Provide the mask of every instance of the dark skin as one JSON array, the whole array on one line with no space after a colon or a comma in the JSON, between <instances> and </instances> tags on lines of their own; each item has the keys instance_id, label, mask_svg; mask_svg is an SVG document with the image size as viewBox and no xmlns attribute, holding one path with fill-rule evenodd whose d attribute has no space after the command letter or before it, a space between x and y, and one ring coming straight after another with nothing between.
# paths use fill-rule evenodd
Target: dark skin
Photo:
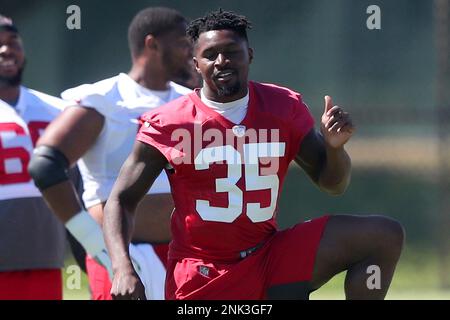
<instances>
[{"instance_id":1,"label":"dark skin","mask_svg":"<svg viewBox=\"0 0 450 320\"><path fill-rule=\"evenodd\" d=\"M203 91L206 97L211 100L223 103L237 100L244 97L248 91L248 77L249 67L253 58L253 50L249 48L247 42L242 40L237 34L228 30L220 30L216 31L209 31L201 34L199 39L195 45L195 55L193 59L197 71L202 77L204 81ZM238 90L232 94L226 95L219 95L219 89L228 90L238 85Z\"/></svg>"},{"instance_id":2,"label":"dark skin","mask_svg":"<svg viewBox=\"0 0 450 320\"><path fill-rule=\"evenodd\" d=\"M145 37L143 50L132 57L132 67L128 75L139 84L151 90L166 90L169 80L190 73L189 61L192 56L192 49L190 43L185 34L186 24L182 24L158 37L149 34ZM105 120L103 115L94 109L81 106L74 106L64 110L49 126L38 141L37 145L45 145L55 147L64 154L69 161L70 165L74 165L95 143L103 128ZM171 213L174 205L170 194L157 194L155 195L147 195L138 208L137 221L132 240L153 243L167 243L171 238L169 223ZM82 209L82 204L71 181L66 181L42 191L45 200L61 221L65 223ZM89 212L98 223L102 224L104 203L87 208Z\"/></svg>"},{"instance_id":3,"label":"dark skin","mask_svg":"<svg viewBox=\"0 0 450 320\"><path fill-rule=\"evenodd\" d=\"M344 215L330 217L319 245L312 278L308 283L286 284L295 295L285 296L283 286L268 289L269 298L287 298L306 299L310 291L317 289L339 272L347 270L345 286L346 297L350 299L382 299L386 295L403 243L403 229L396 221L376 216L365 217ZM129 258L127 249L134 222L134 211L140 200L167 162L164 156L154 147L137 141L132 153L124 165L105 208L104 230L106 243L111 256L114 273L112 296L117 299L141 299L145 298L142 284L134 271ZM354 132L354 127L348 113L338 106L334 106L330 97L325 95L325 105L319 132L313 129L307 134L301 143L295 162L302 167L315 185L325 192L334 195L342 194L350 183L351 161L344 147ZM219 102L227 102L242 98L248 91L248 69L254 54L248 46L248 42L231 30L214 30L202 33L196 43L194 62L204 81L204 92L207 98ZM369 265L378 265L381 271L381 288L377 290L369 290L366 284L368 276L366 272ZM220 90L231 92L229 96L220 95ZM230 90L239 83L239 90Z\"/></svg>"},{"instance_id":4,"label":"dark skin","mask_svg":"<svg viewBox=\"0 0 450 320\"><path fill-rule=\"evenodd\" d=\"M25 54L22 41L17 33L9 31L0 30L0 78L5 79L10 79L16 77L20 71L24 68L25 62ZM20 92L20 84L12 85L7 84L0 81L0 99L14 105L18 100Z\"/></svg>"},{"instance_id":5,"label":"dark skin","mask_svg":"<svg viewBox=\"0 0 450 320\"><path fill-rule=\"evenodd\" d=\"M136 142L132 152L122 167L113 189L104 209L103 229L106 245L112 261L114 277L112 283L111 295L113 299L136 300L145 300L145 289L134 269L129 255L128 248L132 236L135 223L135 212L136 208L164 167L167 162L166 158L156 149L140 142Z\"/></svg>"}]
</instances>

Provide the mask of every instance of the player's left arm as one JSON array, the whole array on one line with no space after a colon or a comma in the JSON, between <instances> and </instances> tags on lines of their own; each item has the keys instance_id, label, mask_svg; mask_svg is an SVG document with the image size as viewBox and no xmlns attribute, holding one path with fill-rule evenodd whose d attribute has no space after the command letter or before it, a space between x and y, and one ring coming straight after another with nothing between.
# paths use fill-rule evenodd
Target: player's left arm
<instances>
[{"instance_id":1,"label":"player's left arm","mask_svg":"<svg viewBox=\"0 0 450 320\"><path fill-rule=\"evenodd\" d=\"M111 294L114 299L145 299L144 287L133 267L128 248L132 237L135 221L135 214L136 208L148 191L153 183L167 163L166 158L155 148L140 141L136 141L132 152L123 165L105 206L104 211L103 228L106 245L112 262L113 276Z\"/></svg>"},{"instance_id":2,"label":"player's left arm","mask_svg":"<svg viewBox=\"0 0 450 320\"><path fill-rule=\"evenodd\" d=\"M350 182L351 170L351 160L344 147L353 134L355 129L349 114L338 106L333 106L331 97L325 96L325 109L321 119L320 133L312 128L302 141L299 151L295 159L296 163L300 165L317 186L322 190L333 195L343 194Z\"/></svg>"}]
</instances>

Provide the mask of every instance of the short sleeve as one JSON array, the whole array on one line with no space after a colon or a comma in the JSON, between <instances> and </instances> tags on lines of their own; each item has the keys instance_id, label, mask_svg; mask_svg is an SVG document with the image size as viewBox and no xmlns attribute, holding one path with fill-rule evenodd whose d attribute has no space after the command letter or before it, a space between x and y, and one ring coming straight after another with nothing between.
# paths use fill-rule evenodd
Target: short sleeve
<instances>
[{"instance_id":1,"label":"short sleeve","mask_svg":"<svg viewBox=\"0 0 450 320\"><path fill-rule=\"evenodd\" d=\"M86 84L66 90L61 93L61 98L72 103L69 105L78 105L94 109L104 116L109 117L111 112L115 109L107 98L102 90L98 90L95 85L90 84Z\"/></svg>"},{"instance_id":2,"label":"short sleeve","mask_svg":"<svg viewBox=\"0 0 450 320\"><path fill-rule=\"evenodd\" d=\"M160 115L156 112L150 112L142 115L139 120L140 126L137 136L137 140L150 145L157 149L165 156L169 163L173 165L176 160L182 158L184 155L183 150L179 150L176 148L178 143L173 136L172 132L167 125L164 125L164 121L162 121Z\"/></svg>"}]
</instances>

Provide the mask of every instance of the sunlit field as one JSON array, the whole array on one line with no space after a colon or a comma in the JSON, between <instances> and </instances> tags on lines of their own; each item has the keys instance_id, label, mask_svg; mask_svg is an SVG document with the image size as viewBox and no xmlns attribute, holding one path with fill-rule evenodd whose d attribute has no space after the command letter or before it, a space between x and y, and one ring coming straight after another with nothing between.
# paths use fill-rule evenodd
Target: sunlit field
<instances>
[{"instance_id":1,"label":"sunlit field","mask_svg":"<svg viewBox=\"0 0 450 320\"><path fill-rule=\"evenodd\" d=\"M444 289L439 280L439 274L438 261L434 252L421 252L407 248L402 256L386 299L391 300L450 300L450 288ZM345 299L344 290L344 280L345 274L341 273L324 286L311 295L311 300L341 300ZM64 300L88 300L90 296L86 277L82 272L80 287L79 289L68 289L67 284L70 283L70 274L65 273L65 281ZM66 264L67 266L72 264L73 260L69 259Z\"/></svg>"}]
</instances>

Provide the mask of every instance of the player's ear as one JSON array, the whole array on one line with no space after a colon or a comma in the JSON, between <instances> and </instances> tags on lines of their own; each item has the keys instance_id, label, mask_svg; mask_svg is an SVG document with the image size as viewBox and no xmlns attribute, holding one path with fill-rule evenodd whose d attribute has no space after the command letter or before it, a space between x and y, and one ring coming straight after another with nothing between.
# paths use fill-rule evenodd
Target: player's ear
<instances>
[{"instance_id":1,"label":"player's ear","mask_svg":"<svg viewBox=\"0 0 450 320\"><path fill-rule=\"evenodd\" d=\"M146 36L144 40L144 44L145 48L152 50L156 50L158 46L157 45L157 41L155 37L152 35L150 34Z\"/></svg>"},{"instance_id":2,"label":"player's ear","mask_svg":"<svg viewBox=\"0 0 450 320\"><path fill-rule=\"evenodd\" d=\"M249 47L248 50L249 60L249 64L251 64L253 60L253 49Z\"/></svg>"},{"instance_id":3,"label":"player's ear","mask_svg":"<svg viewBox=\"0 0 450 320\"><path fill-rule=\"evenodd\" d=\"M197 73L201 74L201 71L198 65L198 61L196 57L194 55L193 60L193 62Z\"/></svg>"}]
</instances>

